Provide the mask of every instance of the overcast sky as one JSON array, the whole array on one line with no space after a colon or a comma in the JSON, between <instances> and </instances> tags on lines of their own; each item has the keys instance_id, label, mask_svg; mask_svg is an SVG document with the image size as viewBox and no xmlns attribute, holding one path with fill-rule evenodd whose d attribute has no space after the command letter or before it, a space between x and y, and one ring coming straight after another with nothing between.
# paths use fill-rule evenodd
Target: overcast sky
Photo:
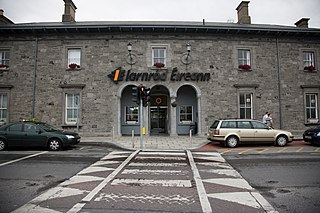
<instances>
[{"instance_id":1,"label":"overcast sky","mask_svg":"<svg viewBox=\"0 0 320 213\"><path fill-rule=\"evenodd\" d=\"M202 22L203 18L208 22L225 22L232 21L237 22L237 13L235 9L242 0L143 0L72 0L77 7L76 14L76 21L80 22L85 21L181 21L197 21ZM294 23L302 18L310 18L309 27L320 28L320 0L251 0L249 4L249 12L252 24L272 24L279 25L294 26ZM61 22L64 11L64 4L63 0L0 0L0 7L5 11L4 15L15 23L46 22Z\"/></svg>"}]
</instances>

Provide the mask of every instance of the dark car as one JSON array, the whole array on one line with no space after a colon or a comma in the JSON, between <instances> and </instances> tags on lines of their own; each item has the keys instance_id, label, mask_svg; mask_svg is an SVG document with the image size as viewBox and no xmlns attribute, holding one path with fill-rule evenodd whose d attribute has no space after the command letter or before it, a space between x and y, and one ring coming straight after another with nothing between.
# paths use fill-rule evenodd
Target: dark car
<instances>
[{"instance_id":1,"label":"dark car","mask_svg":"<svg viewBox=\"0 0 320 213\"><path fill-rule=\"evenodd\" d=\"M309 129L304 132L303 134L303 138L305 142L310 142L312 144L316 145L320 145L320 126L317 126L319 127Z\"/></svg>"},{"instance_id":2,"label":"dark car","mask_svg":"<svg viewBox=\"0 0 320 213\"><path fill-rule=\"evenodd\" d=\"M0 127L0 151L5 149L9 147L19 147L17 146L26 147L45 147L53 151L59 150L65 147L72 145L78 144L80 141L80 137L78 133L70 132L63 131L56 129L48 124L41 122L19 122L6 125Z\"/></svg>"}]
</instances>

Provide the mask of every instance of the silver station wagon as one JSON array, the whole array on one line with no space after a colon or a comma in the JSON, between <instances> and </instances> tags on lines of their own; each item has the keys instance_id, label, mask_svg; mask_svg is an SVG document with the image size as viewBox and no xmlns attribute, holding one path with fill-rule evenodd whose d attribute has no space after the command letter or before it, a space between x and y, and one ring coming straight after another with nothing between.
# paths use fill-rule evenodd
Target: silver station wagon
<instances>
[{"instance_id":1,"label":"silver station wagon","mask_svg":"<svg viewBox=\"0 0 320 213\"><path fill-rule=\"evenodd\" d=\"M238 144L247 143L261 143L272 142L276 145L280 146L284 146L288 143L293 142L293 136L291 132L286 131L272 128L259 121L246 119L227 119L225 120L216 120L211 126L208 133L208 139L212 141L220 141L224 145L232 148L237 146Z\"/></svg>"}]
</instances>

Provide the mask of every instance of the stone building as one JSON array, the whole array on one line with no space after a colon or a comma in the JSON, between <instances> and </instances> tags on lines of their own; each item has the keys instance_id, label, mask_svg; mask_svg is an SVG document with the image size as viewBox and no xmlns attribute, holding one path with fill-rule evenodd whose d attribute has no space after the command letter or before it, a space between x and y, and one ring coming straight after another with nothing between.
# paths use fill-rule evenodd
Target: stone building
<instances>
[{"instance_id":1,"label":"stone building","mask_svg":"<svg viewBox=\"0 0 320 213\"><path fill-rule=\"evenodd\" d=\"M191 22L76 22L76 7L71 0L65 0L65 10L60 23L43 23L15 24L0 11L0 119L2 124L28 118L34 118L65 129L79 130L83 134L97 135L114 133L118 135L131 134L133 129L138 135L140 122L146 127L147 134L164 134L173 135L188 134L191 128L195 134L205 135L208 128L216 118L250 118L260 120L266 111L272 112L275 127L295 131L300 131L319 124L320 104L320 73L319 69L320 53L320 29L308 28L308 18L303 18L295 23L296 27L252 24L248 8L249 1L242 1L236 9L238 13L238 23ZM143 119L139 120L139 107L132 99L132 87L141 84L150 89L151 100L149 106L143 108Z\"/></svg>"}]
</instances>

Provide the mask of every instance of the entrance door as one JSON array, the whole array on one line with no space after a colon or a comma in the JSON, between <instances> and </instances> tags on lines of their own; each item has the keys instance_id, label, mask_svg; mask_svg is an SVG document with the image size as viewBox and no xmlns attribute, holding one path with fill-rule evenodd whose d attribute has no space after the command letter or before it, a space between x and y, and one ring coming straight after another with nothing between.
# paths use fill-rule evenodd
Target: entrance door
<instances>
[{"instance_id":1,"label":"entrance door","mask_svg":"<svg viewBox=\"0 0 320 213\"><path fill-rule=\"evenodd\" d=\"M158 133L167 133L167 113L168 109L167 106L158 106L156 107L150 107L151 133L157 134Z\"/></svg>"}]
</instances>

